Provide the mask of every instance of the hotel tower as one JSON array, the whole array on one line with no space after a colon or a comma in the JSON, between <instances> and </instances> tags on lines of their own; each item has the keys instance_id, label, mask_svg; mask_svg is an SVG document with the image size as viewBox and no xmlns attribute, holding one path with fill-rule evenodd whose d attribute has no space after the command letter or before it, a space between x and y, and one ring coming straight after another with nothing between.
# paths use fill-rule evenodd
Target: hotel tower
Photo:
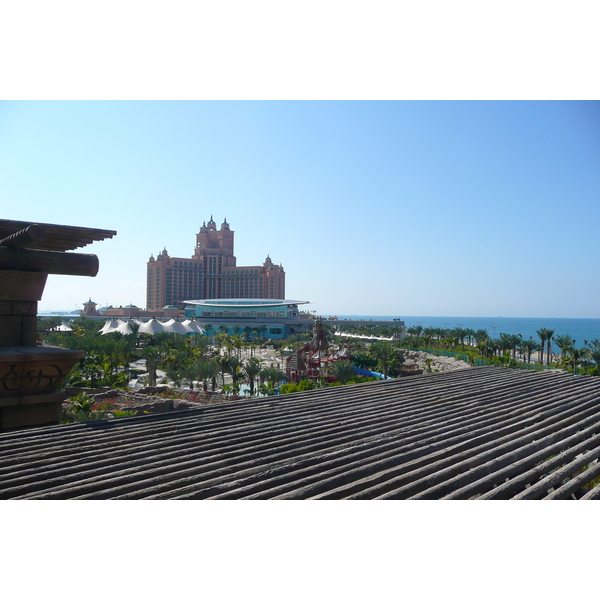
<instances>
[{"instance_id":1,"label":"hotel tower","mask_svg":"<svg viewBox=\"0 0 600 600\"><path fill-rule=\"evenodd\" d=\"M147 264L147 310L159 310L168 305L180 305L187 300L217 299L224 298L252 298L281 299L285 298L285 273L282 266L273 264L268 255L262 266L236 266L236 258L234 254L234 233L225 219L218 230L212 216L210 221L203 224L196 236L196 245L192 258L178 258L170 257L166 248L155 257L151 256Z\"/></svg>"}]
</instances>

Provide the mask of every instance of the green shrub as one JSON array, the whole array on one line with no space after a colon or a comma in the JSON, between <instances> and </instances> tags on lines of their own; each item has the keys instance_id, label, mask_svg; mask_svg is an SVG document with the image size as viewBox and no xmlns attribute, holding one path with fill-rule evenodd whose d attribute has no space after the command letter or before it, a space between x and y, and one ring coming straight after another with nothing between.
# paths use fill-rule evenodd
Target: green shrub
<instances>
[{"instance_id":1,"label":"green shrub","mask_svg":"<svg viewBox=\"0 0 600 600\"><path fill-rule=\"evenodd\" d=\"M281 385L279 389L279 393L282 394L292 393L300 391L298 385L297 385L293 383L286 383Z\"/></svg>"},{"instance_id":2,"label":"green shrub","mask_svg":"<svg viewBox=\"0 0 600 600\"><path fill-rule=\"evenodd\" d=\"M315 388L315 384L310 380L308 379L302 379L298 384L298 391L304 391L311 390Z\"/></svg>"}]
</instances>

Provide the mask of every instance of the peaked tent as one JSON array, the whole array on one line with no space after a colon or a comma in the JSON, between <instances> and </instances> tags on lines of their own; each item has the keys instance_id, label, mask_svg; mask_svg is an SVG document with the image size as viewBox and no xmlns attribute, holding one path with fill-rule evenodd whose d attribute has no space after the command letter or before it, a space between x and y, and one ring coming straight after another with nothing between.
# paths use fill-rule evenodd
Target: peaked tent
<instances>
[{"instance_id":1,"label":"peaked tent","mask_svg":"<svg viewBox=\"0 0 600 600\"><path fill-rule=\"evenodd\" d=\"M174 320L176 319L172 319L162 324L163 328L163 331L173 333L182 334L184 335L190 332L186 328L181 322Z\"/></svg>"},{"instance_id":2,"label":"peaked tent","mask_svg":"<svg viewBox=\"0 0 600 600\"><path fill-rule=\"evenodd\" d=\"M118 332L124 335L128 335L134 332L126 321L117 320L106 321L105 325L98 331L103 335L115 332Z\"/></svg>"},{"instance_id":3,"label":"peaked tent","mask_svg":"<svg viewBox=\"0 0 600 600\"><path fill-rule=\"evenodd\" d=\"M142 323L138 329L139 333L145 333L150 335L154 335L158 333L163 333L164 331L163 327L161 323L155 319L150 320Z\"/></svg>"},{"instance_id":4,"label":"peaked tent","mask_svg":"<svg viewBox=\"0 0 600 600\"><path fill-rule=\"evenodd\" d=\"M118 324L116 320L107 320L103 327L98 331L103 335L104 335L113 331L116 331L118 327Z\"/></svg>"},{"instance_id":5,"label":"peaked tent","mask_svg":"<svg viewBox=\"0 0 600 600\"><path fill-rule=\"evenodd\" d=\"M123 334L124 335L128 335L133 334L133 331L130 326L126 321L123 321L119 320L118 322L118 326L116 331Z\"/></svg>"},{"instance_id":6,"label":"peaked tent","mask_svg":"<svg viewBox=\"0 0 600 600\"><path fill-rule=\"evenodd\" d=\"M202 334L204 333L204 329L194 320L189 319L184 321L183 320L182 324L189 332L194 333Z\"/></svg>"}]
</instances>

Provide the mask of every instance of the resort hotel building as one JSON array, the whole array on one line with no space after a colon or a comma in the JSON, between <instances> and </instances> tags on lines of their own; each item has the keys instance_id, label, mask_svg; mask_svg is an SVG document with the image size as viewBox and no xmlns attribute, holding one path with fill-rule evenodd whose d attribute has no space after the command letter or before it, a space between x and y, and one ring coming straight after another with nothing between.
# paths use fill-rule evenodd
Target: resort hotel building
<instances>
[{"instance_id":1,"label":"resort hotel building","mask_svg":"<svg viewBox=\"0 0 600 600\"><path fill-rule=\"evenodd\" d=\"M152 255L147 264L147 311L158 311L168 305L182 308L185 301L191 299L197 300L226 298L231 299L278 299L285 298L285 272L282 266L273 264L269 255L261 266L237 266L234 254L234 233L225 219L218 229L211 215L210 222L204 223L196 236L196 243L193 255L189 258L177 258L169 256L166 247L155 259Z\"/></svg>"}]
</instances>

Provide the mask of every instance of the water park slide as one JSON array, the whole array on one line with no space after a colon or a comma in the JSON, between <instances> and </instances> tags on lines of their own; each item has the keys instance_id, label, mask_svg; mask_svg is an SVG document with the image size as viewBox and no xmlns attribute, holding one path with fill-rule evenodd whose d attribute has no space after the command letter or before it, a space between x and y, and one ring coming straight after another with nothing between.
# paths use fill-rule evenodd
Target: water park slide
<instances>
[{"instance_id":1,"label":"water park slide","mask_svg":"<svg viewBox=\"0 0 600 600\"><path fill-rule=\"evenodd\" d=\"M366 370L353 366L354 369L357 374L365 376L373 377L377 377L381 379L385 379L385 376L383 374ZM392 377L388 376L387 379L392 379Z\"/></svg>"}]
</instances>

